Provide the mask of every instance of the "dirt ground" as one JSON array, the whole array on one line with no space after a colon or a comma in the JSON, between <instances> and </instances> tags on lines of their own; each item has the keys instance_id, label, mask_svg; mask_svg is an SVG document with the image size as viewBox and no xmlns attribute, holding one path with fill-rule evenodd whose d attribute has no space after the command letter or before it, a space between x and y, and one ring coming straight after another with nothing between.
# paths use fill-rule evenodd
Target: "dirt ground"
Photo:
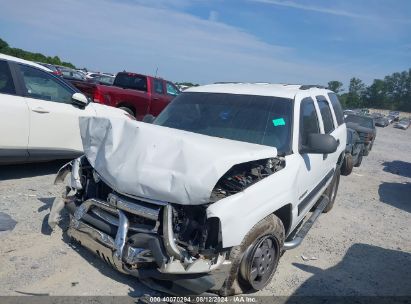
<instances>
[{"instance_id":1,"label":"dirt ground","mask_svg":"<svg viewBox=\"0 0 411 304\"><path fill-rule=\"evenodd\" d=\"M321 216L300 247L285 253L281 260L277 272L269 286L255 295L368 295L411 295L411 129L404 131L391 127L379 128L373 149L360 168L355 168L350 176L342 177L334 209L328 214ZM54 198L61 190L52 184L56 172L63 162L5 166L0 167L0 229L9 231L0 231L0 295L42 294L57 295L126 295L137 297L144 294L159 295L141 284L134 278L118 273L83 248L75 248L59 229L52 232L47 225L47 217Z\"/></svg>"}]
</instances>

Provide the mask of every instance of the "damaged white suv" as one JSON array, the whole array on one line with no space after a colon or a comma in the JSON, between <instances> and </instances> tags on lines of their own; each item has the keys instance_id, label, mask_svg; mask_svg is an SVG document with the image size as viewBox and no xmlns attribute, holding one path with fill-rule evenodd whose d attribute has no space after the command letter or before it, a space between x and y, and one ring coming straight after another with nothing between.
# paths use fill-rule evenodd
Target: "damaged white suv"
<instances>
[{"instance_id":1,"label":"damaged white suv","mask_svg":"<svg viewBox=\"0 0 411 304\"><path fill-rule=\"evenodd\" d=\"M270 282L283 251L298 246L318 216L332 208L336 196L340 175L340 167L346 144L346 129L340 104L334 92L315 86L234 83L208 85L189 89L180 95L154 120L153 124L122 119L93 117L81 119L80 126L85 155L62 168L56 179L61 181L70 170L71 176L63 201L55 201L52 210L55 216L64 205L70 212L71 218L68 234L121 272L133 275L151 287L177 295L199 294L210 290L221 295L229 295L261 289Z\"/></svg>"}]
</instances>

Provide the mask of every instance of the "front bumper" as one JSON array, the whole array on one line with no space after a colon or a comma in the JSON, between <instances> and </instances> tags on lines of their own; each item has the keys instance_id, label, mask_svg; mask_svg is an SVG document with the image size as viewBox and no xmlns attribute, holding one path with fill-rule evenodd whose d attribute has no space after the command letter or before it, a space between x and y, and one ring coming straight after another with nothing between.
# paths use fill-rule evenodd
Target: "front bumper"
<instances>
[{"instance_id":1,"label":"front bumper","mask_svg":"<svg viewBox=\"0 0 411 304\"><path fill-rule=\"evenodd\" d=\"M155 289L178 295L187 294L200 294L208 290L217 290L221 287L230 268L230 262L226 260L224 253L212 259L201 257L195 258L190 256L175 244L169 216L171 207L163 206L162 213L159 208L151 208L145 209L135 204L131 204L125 200L117 200L116 206L97 199L90 199L76 205L74 197L67 197L65 201L66 208L70 211L71 217L68 235L97 255L104 261L122 273L128 274L138 277L144 283ZM153 219L157 216L161 218L162 235L156 231L159 225L155 225L154 229L142 229L129 221L129 216L140 216Z\"/></svg>"}]
</instances>

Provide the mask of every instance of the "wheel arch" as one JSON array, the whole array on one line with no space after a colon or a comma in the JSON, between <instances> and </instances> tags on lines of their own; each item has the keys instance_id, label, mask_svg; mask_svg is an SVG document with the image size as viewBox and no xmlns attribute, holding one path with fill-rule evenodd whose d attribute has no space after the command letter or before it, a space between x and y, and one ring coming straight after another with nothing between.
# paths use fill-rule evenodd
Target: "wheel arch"
<instances>
[{"instance_id":1,"label":"wheel arch","mask_svg":"<svg viewBox=\"0 0 411 304\"><path fill-rule=\"evenodd\" d=\"M124 107L129 108L134 114L135 115L136 115L136 111L135 107L131 104L130 103L121 101L122 102L119 102L116 106L117 108Z\"/></svg>"},{"instance_id":2,"label":"wheel arch","mask_svg":"<svg viewBox=\"0 0 411 304\"><path fill-rule=\"evenodd\" d=\"M286 234L287 236L290 231L292 224L292 204L287 204L276 210L273 214L279 218L283 224L285 232L285 236Z\"/></svg>"}]
</instances>

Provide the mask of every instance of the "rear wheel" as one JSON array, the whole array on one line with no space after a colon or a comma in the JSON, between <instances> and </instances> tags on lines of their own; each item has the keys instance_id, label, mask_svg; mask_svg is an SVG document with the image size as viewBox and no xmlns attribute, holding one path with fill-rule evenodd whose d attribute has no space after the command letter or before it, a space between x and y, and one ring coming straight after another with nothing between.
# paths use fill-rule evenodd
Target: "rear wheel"
<instances>
[{"instance_id":1,"label":"rear wheel","mask_svg":"<svg viewBox=\"0 0 411 304\"><path fill-rule=\"evenodd\" d=\"M241 244L232 248L230 254L231 268L222 288L218 292L221 296L226 296L263 289L271 280L276 270L279 260L284 242L285 234L284 227L280 219L274 215L270 215L263 219L252 228L244 238Z\"/></svg>"},{"instance_id":2,"label":"rear wheel","mask_svg":"<svg viewBox=\"0 0 411 304\"><path fill-rule=\"evenodd\" d=\"M361 165L363 157L363 153L362 152L358 152L360 153L358 157L357 161L354 166L357 167L359 167Z\"/></svg>"},{"instance_id":3,"label":"rear wheel","mask_svg":"<svg viewBox=\"0 0 411 304\"><path fill-rule=\"evenodd\" d=\"M372 144L368 144L368 145L364 147L363 151L362 155L363 153L363 156L368 156L370 149L370 145Z\"/></svg>"},{"instance_id":4,"label":"rear wheel","mask_svg":"<svg viewBox=\"0 0 411 304\"><path fill-rule=\"evenodd\" d=\"M340 171L338 168L334 175L333 179L328 187L325 192L329 199L329 202L325 209L324 208L323 213L326 213L330 211L333 207L338 190L339 183L340 179Z\"/></svg>"},{"instance_id":5,"label":"rear wheel","mask_svg":"<svg viewBox=\"0 0 411 304\"><path fill-rule=\"evenodd\" d=\"M347 176L352 173L353 167L353 159L351 153L346 153L344 157L344 159L341 168L341 174L345 176Z\"/></svg>"}]
</instances>

